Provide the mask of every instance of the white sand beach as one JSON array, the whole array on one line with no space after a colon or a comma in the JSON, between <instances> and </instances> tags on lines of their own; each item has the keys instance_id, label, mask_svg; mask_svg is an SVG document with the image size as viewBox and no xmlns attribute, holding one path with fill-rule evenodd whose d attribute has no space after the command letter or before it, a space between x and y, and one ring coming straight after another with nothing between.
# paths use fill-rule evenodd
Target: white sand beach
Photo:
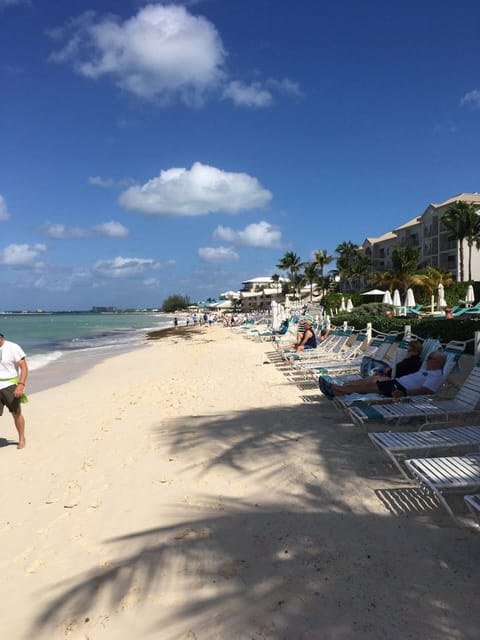
<instances>
[{"instance_id":1,"label":"white sand beach","mask_svg":"<svg viewBox=\"0 0 480 640\"><path fill-rule=\"evenodd\" d=\"M260 364L269 344L255 343L223 327L193 329L189 338L169 337L104 361L61 385L35 392L37 372L31 373L30 401L24 408L27 424L27 448L19 452L13 444L16 433L8 413L0 421L1 545L0 627L2 639L71 640L378 640L477 640L480 622L478 564L480 535L456 526L444 512L408 483L375 451L363 431L342 419L326 399L306 403L301 397L316 392L297 388L272 364Z\"/></svg>"}]
</instances>

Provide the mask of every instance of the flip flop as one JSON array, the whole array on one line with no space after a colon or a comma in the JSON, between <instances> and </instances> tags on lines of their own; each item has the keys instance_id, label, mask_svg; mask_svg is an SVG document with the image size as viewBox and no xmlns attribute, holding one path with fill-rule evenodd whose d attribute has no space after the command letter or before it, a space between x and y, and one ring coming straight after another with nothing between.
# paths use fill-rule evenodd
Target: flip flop
<instances>
[{"instance_id":1,"label":"flip flop","mask_svg":"<svg viewBox=\"0 0 480 640\"><path fill-rule=\"evenodd\" d=\"M325 378L321 377L319 379L319 387L322 392L329 400L333 400L335 396L333 392L331 383L328 382Z\"/></svg>"}]
</instances>

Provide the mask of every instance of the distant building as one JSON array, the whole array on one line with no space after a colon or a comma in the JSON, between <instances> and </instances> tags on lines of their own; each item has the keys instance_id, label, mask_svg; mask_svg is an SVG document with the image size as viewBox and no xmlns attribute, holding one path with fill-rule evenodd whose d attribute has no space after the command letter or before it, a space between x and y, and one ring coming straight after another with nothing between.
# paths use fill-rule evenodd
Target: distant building
<instances>
[{"instance_id":1,"label":"distant building","mask_svg":"<svg viewBox=\"0 0 480 640\"><path fill-rule=\"evenodd\" d=\"M440 204L429 204L423 213L394 229L378 237L369 237L365 239L362 246L365 252L371 259L372 273L390 270L392 266L391 258L392 250L397 246L411 246L419 249L419 263L449 272L458 280L460 271L460 243L448 232L441 226L441 220L444 214L460 200L472 204L480 210L480 193L463 193L453 196ZM472 253L472 280L480 280L480 251L473 246ZM464 279L468 279L468 246L464 240Z\"/></svg>"},{"instance_id":2,"label":"distant building","mask_svg":"<svg viewBox=\"0 0 480 640\"><path fill-rule=\"evenodd\" d=\"M98 313L112 313L117 311L116 307L93 306L91 309L91 312Z\"/></svg>"}]
</instances>

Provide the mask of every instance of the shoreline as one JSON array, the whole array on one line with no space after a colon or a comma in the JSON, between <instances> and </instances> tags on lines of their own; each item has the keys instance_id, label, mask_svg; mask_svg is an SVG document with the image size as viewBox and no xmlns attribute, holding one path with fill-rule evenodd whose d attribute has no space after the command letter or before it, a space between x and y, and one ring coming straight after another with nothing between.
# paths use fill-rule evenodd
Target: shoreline
<instances>
[{"instance_id":1,"label":"shoreline","mask_svg":"<svg viewBox=\"0 0 480 640\"><path fill-rule=\"evenodd\" d=\"M103 349L99 348L93 348L89 350L73 350L64 354L61 358L36 369L30 369L28 379L28 395L56 387L80 377L97 364L104 361L122 354L144 349L152 342L168 338L175 334L179 337L189 338L188 331L189 327L168 328L144 332L144 336L135 342L129 342L126 347L120 344Z\"/></svg>"},{"instance_id":2,"label":"shoreline","mask_svg":"<svg viewBox=\"0 0 480 640\"><path fill-rule=\"evenodd\" d=\"M0 594L3 636L17 640L87 640L209 640L263 640L333 638L339 640L476 639L480 615L476 605L477 579L472 564L480 542L477 534L459 528L414 486L404 482L372 445L363 432L340 416L327 400L316 400L318 389L299 386L283 367L261 361L272 344L255 342L223 327L192 329L187 340L171 331L137 349L102 360L74 379L36 393L26 408L27 447L19 452L12 443L15 433L10 416L3 417L0 445L0 487L3 579ZM18 593L29 607L18 609Z\"/></svg>"}]
</instances>

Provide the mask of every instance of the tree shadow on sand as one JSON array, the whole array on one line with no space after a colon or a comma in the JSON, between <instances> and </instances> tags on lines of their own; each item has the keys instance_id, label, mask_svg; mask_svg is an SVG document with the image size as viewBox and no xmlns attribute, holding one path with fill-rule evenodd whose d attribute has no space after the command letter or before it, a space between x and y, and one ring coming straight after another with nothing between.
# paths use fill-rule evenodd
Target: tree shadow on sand
<instances>
[{"instance_id":1,"label":"tree shadow on sand","mask_svg":"<svg viewBox=\"0 0 480 640\"><path fill-rule=\"evenodd\" d=\"M381 509L374 513L363 504L352 505L348 491L361 476L379 488L391 485L391 472L359 431L326 413L319 416L318 408L310 405L233 413L228 416L193 416L158 426L159 438L171 437L171 450L176 453L211 444L215 451L198 471L200 476L221 465L240 474L252 474L264 491L264 498L254 503L222 497L213 505L211 496L200 497L192 517L174 524L136 532L104 543L118 547L118 560L110 566L88 572L69 583L58 585L57 594L36 622L31 634L74 620L79 630L106 611L119 611L154 596L159 600L157 627L170 639L190 631L198 638L297 640L314 638L341 639L476 638L480 621L479 608L472 610L463 594L479 590L471 560L479 539L438 517L440 528L431 512L392 515ZM285 483L285 502L271 501L269 491L274 482ZM310 473L312 458L323 468L321 480ZM174 597L186 592L188 597Z\"/></svg>"}]
</instances>

